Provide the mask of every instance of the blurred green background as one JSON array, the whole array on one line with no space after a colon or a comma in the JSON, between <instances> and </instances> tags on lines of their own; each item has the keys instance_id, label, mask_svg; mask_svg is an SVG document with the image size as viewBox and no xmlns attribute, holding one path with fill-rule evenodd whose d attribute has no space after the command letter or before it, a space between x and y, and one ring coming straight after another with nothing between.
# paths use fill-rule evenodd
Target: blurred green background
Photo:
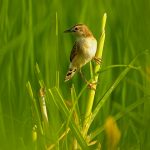
<instances>
[{"instance_id":1,"label":"blurred green background","mask_svg":"<svg viewBox=\"0 0 150 150\"><path fill-rule=\"evenodd\" d=\"M32 128L34 125L31 106L31 100L26 87L27 82L30 81L34 90L35 97L38 97L38 93L39 87L35 72L35 65L38 64L44 81L48 88L52 88L56 85L57 77L56 75L59 71L59 86L63 95L66 100L70 100L70 87L74 82L77 94L82 89L85 84L81 80L79 75L75 75L74 79L64 84L64 79L69 63L69 56L74 40L73 36L62 33L66 29L77 23L83 23L89 26L98 41L99 40L101 28L101 22L103 14L107 12L106 37L103 55L103 60L102 69L110 65L121 64L128 65L135 56L146 49L150 49L150 1L146 0L86 0L41 0L0 0L0 149L5 150L43 149L42 145L35 148L32 139ZM124 112L129 105L134 104L139 100L144 99L143 103L125 115L118 121L118 125L121 131L122 136L119 146L121 150L150 150L150 130L149 126L150 120L150 103L149 99L150 93L150 56L148 52L139 56L134 65L141 68L138 70L132 69L114 91L109 98L100 112L92 126L91 131L103 124L108 115L115 115L119 112ZM96 94L95 106L97 102L97 98L102 96L112 84L124 68L113 68L101 73ZM53 103L49 109L49 120L51 125L51 129L50 143L53 143L57 138L56 131L61 127L62 121L61 115ZM86 91L79 101L79 105L81 112L81 118L85 111L86 99ZM105 143L103 133L96 137L102 145ZM89 63L83 69L84 74L89 78ZM61 144L55 149L66 149Z\"/></svg>"}]
</instances>

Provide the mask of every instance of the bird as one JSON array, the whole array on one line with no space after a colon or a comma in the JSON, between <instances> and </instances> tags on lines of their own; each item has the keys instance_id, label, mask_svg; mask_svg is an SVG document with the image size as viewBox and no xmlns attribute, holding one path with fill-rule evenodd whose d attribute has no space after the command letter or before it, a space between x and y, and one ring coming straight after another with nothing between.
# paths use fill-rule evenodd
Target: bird
<instances>
[{"instance_id":1,"label":"bird","mask_svg":"<svg viewBox=\"0 0 150 150\"><path fill-rule=\"evenodd\" d=\"M65 77L65 82L70 80L74 76L77 71L79 71L81 76L84 80L84 81L90 85L86 79L84 77L81 71L81 69L82 67L93 59L98 63L100 63L100 59L95 57L96 52L97 48L97 41L95 37L93 35L89 28L84 24L77 24L72 27L64 31L64 33L72 33L74 34L76 39L74 43L73 47L71 51L70 58L70 63L68 71Z\"/></svg>"}]
</instances>

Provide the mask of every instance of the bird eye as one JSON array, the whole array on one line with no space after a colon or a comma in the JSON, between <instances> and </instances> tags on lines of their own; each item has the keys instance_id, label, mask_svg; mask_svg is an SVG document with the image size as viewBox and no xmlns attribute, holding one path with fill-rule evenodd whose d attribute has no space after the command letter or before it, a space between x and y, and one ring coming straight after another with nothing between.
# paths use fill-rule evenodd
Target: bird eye
<instances>
[{"instance_id":1,"label":"bird eye","mask_svg":"<svg viewBox=\"0 0 150 150\"><path fill-rule=\"evenodd\" d=\"M75 26L75 30L78 30L77 26L76 28Z\"/></svg>"}]
</instances>

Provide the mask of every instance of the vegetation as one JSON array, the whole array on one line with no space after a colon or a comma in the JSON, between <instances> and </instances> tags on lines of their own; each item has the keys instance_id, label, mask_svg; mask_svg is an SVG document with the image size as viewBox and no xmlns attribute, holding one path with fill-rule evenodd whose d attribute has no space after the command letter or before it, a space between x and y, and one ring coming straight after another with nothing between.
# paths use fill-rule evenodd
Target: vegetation
<instances>
[{"instance_id":1,"label":"vegetation","mask_svg":"<svg viewBox=\"0 0 150 150\"><path fill-rule=\"evenodd\" d=\"M93 1L79 0L74 1L50 0L41 1L37 0L16 0L12 1L8 0L0 0L0 84L0 149L3 150L48 150L52 149L69 150L73 149L112 150L118 149L123 150L150 150L150 130L149 126L150 120L150 43L149 41L150 27L149 13L150 15L150 2L145 0L141 1L131 0L122 1L112 0ZM89 81L98 80L96 88L96 91L90 90L78 74L69 82L65 83L64 80L69 64L69 57L74 39L71 35L64 35L63 31L77 23L83 23L89 26L98 41L99 46L97 55L102 56L102 62L101 66L92 62L88 64L82 69L84 74ZM105 11L107 14L107 22L106 17Z\"/></svg>"}]
</instances>

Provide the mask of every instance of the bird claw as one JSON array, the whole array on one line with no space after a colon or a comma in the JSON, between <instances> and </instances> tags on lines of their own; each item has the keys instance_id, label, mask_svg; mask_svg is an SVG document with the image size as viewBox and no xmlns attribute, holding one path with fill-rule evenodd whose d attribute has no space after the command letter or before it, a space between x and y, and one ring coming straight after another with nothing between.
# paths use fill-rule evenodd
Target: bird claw
<instances>
[{"instance_id":1,"label":"bird claw","mask_svg":"<svg viewBox=\"0 0 150 150\"><path fill-rule=\"evenodd\" d=\"M97 82L93 82L88 84L88 88L90 88L92 90L96 91L96 88Z\"/></svg>"},{"instance_id":2,"label":"bird claw","mask_svg":"<svg viewBox=\"0 0 150 150\"><path fill-rule=\"evenodd\" d=\"M102 59L100 58L95 57L93 58L96 63L100 65L102 63Z\"/></svg>"}]
</instances>

